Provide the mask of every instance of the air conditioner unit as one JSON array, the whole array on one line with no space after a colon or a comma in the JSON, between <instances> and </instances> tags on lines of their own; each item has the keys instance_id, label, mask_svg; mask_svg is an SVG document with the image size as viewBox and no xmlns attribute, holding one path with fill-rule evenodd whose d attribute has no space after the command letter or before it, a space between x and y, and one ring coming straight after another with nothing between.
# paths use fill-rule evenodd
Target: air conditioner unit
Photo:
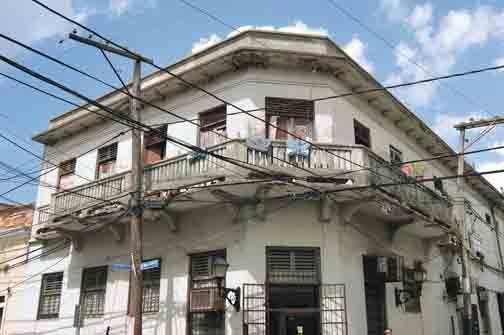
<instances>
[{"instance_id":1,"label":"air conditioner unit","mask_svg":"<svg viewBox=\"0 0 504 335\"><path fill-rule=\"evenodd\" d=\"M219 294L219 288L215 287L210 287L206 288L195 288L191 289L190 294L190 311L193 312L222 311L225 309L225 298Z\"/></svg>"}]
</instances>

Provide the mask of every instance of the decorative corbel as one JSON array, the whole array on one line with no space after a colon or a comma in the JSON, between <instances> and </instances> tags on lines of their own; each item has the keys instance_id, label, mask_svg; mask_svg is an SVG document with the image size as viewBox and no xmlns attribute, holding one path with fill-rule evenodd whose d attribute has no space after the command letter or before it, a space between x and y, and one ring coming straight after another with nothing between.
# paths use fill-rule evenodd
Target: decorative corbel
<instances>
[{"instance_id":1,"label":"decorative corbel","mask_svg":"<svg viewBox=\"0 0 504 335\"><path fill-rule=\"evenodd\" d=\"M400 230L402 228L408 225L415 223L415 218L411 217L407 218L403 219L405 220L396 221L387 223L386 228L388 235L389 242L393 242L395 237Z\"/></svg>"},{"instance_id":2,"label":"decorative corbel","mask_svg":"<svg viewBox=\"0 0 504 335\"><path fill-rule=\"evenodd\" d=\"M258 187L256 191L255 198L257 201L255 205L255 212L256 216L259 220L263 221L266 219L265 202L264 202L268 194L272 188L272 184L265 184L267 185L262 185Z\"/></svg>"},{"instance_id":3,"label":"decorative corbel","mask_svg":"<svg viewBox=\"0 0 504 335\"><path fill-rule=\"evenodd\" d=\"M71 231L63 229L59 228L61 229L54 229L64 237L70 240L75 251L79 252L82 250L83 244L83 240L82 235L76 232Z\"/></svg>"},{"instance_id":4,"label":"decorative corbel","mask_svg":"<svg viewBox=\"0 0 504 335\"><path fill-rule=\"evenodd\" d=\"M344 224L346 225L350 223L352 218L363 206L367 205L370 201L375 201L376 197L370 197L368 198L367 198L345 202L339 204L339 213L342 219Z\"/></svg>"},{"instance_id":5,"label":"decorative corbel","mask_svg":"<svg viewBox=\"0 0 504 335\"><path fill-rule=\"evenodd\" d=\"M118 243L123 241L124 235L124 228L125 227L114 224L110 224L107 226L107 230L109 230L112 234L115 241L118 242Z\"/></svg>"},{"instance_id":6,"label":"decorative corbel","mask_svg":"<svg viewBox=\"0 0 504 335\"><path fill-rule=\"evenodd\" d=\"M165 209L161 213L161 218L162 222L167 224L171 232L174 233L178 231L177 219L175 214L170 212Z\"/></svg>"}]
</instances>

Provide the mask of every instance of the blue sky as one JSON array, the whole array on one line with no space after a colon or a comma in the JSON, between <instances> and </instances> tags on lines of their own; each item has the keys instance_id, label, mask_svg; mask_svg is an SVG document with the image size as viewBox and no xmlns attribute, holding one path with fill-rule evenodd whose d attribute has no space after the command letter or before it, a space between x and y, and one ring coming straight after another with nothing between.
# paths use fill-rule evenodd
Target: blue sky
<instances>
[{"instance_id":1,"label":"blue sky","mask_svg":"<svg viewBox=\"0 0 504 335\"><path fill-rule=\"evenodd\" d=\"M388 84L421 79L427 77L504 63L504 3L497 1L478 1L446 0L437 2L405 0L346 1L334 0L389 42L390 47L338 11L328 0L288 0L224 1L190 0L196 5L214 14L234 27L254 27L323 34L327 34L383 83ZM159 64L169 64L198 49L225 38L233 31L191 8L179 0L44 0L46 4L94 28L116 41L153 59ZM394 93L450 144L456 145L456 132L451 128L454 123L470 119L504 114L501 108L502 90L504 86L504 72L493 72L449 81L439 84L417 86L409 89L397 89ZM4 0L0 18L0 32L20 40L111 82L117 82L100 53L67 40L60 44L60 39L74 27L38 7L29 0ZM49 118L65 112L69 106L0 78L2 106L0 110L0 132L36 152L41 153L41 146L30 141L31 136L45 129ZM5 41L0 41L0 53L14 58L18 61L73 87L89 96L96 96L106 92L106 87L56 66L41 58L13 46ZM0 141L0 161L27 171L37 169L39 162L11 145ZM470 157L480 171L504 168L504 151ZM475 149L504 143L503 125L495 129L471 148ZM11 197L20 201L31 201L37 196L33 185L11 193ZM63 94L0 64L0 71L28 81L63 96ZM132 68L126 60L113 57L113 62L121 69L123 77L128 78ZM13 182L1 181L5 176L0 167L0 192L4 192L22 181L18 179ZM504 187L504 175L495 175L488 178L499 187ZM477 131L469 133L469 138L475 137Z\"/></svg>"}]
</instances>

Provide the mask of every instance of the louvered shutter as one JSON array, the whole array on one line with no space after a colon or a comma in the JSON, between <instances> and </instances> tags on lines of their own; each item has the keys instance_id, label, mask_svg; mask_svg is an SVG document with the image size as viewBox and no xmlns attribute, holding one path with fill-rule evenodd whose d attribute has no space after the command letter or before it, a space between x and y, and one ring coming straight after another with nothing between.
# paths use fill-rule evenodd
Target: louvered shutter
<instances>
[{"instance_id":1,"label":"louvered shutter","mask_svg":"<svg viewBox=\"0 0 504 335\"><path fill-rule=\"evenodd\" d=\"M98 152L98 161L99 163L108 161L112 160L116 160L117 154L117 149L118 147L117 143L115 143L108 146L99 149Z\"/></svg>"},{"instance_id":2,"label":"louvered shutter","mask_svg":"<svg viewBox=\"0 0 504 335\"><path fill-rule=\"evenodd\" d=\"M267 248L267 256L268 282L273 283L316 284L320 283L320 261L319 250L315 248Z\"/></svg>"},{"instance_id":3,"label":"louvered shutter","mask_svg":"<svg viewBox=\"0 0 504 335\"><path fill-rule=\"evenodd\" d=\"M199 119L200 117L200 125L202 130L206 130L213 129L226 124L226 106L222 105L211 110L200 114Z\"/></svg>"},{"instance_id":4,"label":"louvered shutter","mask_svg":"<svg viewBox=\"0 0 504 335\"><path fill-rule=\"evenodd\" d=\"M266 107L266 112L267 116L281 116L286 117L301 118L310 120L314 120L314 102L309 100L297 99L291 99L272 97L266 97L265 101Z\"/></svg>"},{"instance_id":5,"label":"louvered shutter","mask_svg":"<svg viewBox=\"0 0 504 335\"><path fill-rule=\"evenodd\" d=\"M213 261L217 258L226 258L225 250L219 250L210 252L195 254L191 255L191 277L190 300L190 312L210 312L223 311L225 308L225 300L219 292L218 284L213 272ZM221 284L225 285L225 281Z\"/></svg>"},{"instance_id":6,"label":"louvered shutter","mask_svg":"<svg viewBox=\"0 0 504 335\"><path fill-rule=\"evenodd\" d=\"M75 173L76 163L76 159L70 159L72 160L68 160L60 164L60 176L62 176Z\"/></svg>"},{"instance_id":7,"label":"louvered shutter","mask_svg":"<svg viewBox=\"0 0 504 335\"><path fill-rule=\"evenodd\" d=\"M156 131L152 131L145 133L144 138L144 146L147 147L157 144L162 143L166 140L164 136L161 134L166 135L167 133L167 126L164 126L156 128Z\"/></svg>"}]
</instances>

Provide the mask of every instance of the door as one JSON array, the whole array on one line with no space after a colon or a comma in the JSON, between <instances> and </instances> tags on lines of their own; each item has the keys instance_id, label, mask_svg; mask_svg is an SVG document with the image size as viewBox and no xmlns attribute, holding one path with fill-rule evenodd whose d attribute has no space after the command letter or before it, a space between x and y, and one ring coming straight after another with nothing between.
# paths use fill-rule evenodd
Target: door
<instances>
[{"instance_id":1,"label":"door","mask_svg":"<svg viewBox=\"0 0 504 335\"><path fill-rule=\"evenodd\" d=\"M383 335L386 325L385 287L385 280L378 272L378 262L377 257L371 256L364 256L363 260L365 288L366 311L366 315L368 330L368 335Z\"/></svg>"},{"instance_id":2,"label":"door","mask_svg":"<svg viewBox=\"0 0 504 335\"><path fill-rule=\"evenodd\" d=\"M320 311L319 286L313 285L271 285L269 288L269 334L274 335L320 335Z\"/></svg>"}]
</instances>

